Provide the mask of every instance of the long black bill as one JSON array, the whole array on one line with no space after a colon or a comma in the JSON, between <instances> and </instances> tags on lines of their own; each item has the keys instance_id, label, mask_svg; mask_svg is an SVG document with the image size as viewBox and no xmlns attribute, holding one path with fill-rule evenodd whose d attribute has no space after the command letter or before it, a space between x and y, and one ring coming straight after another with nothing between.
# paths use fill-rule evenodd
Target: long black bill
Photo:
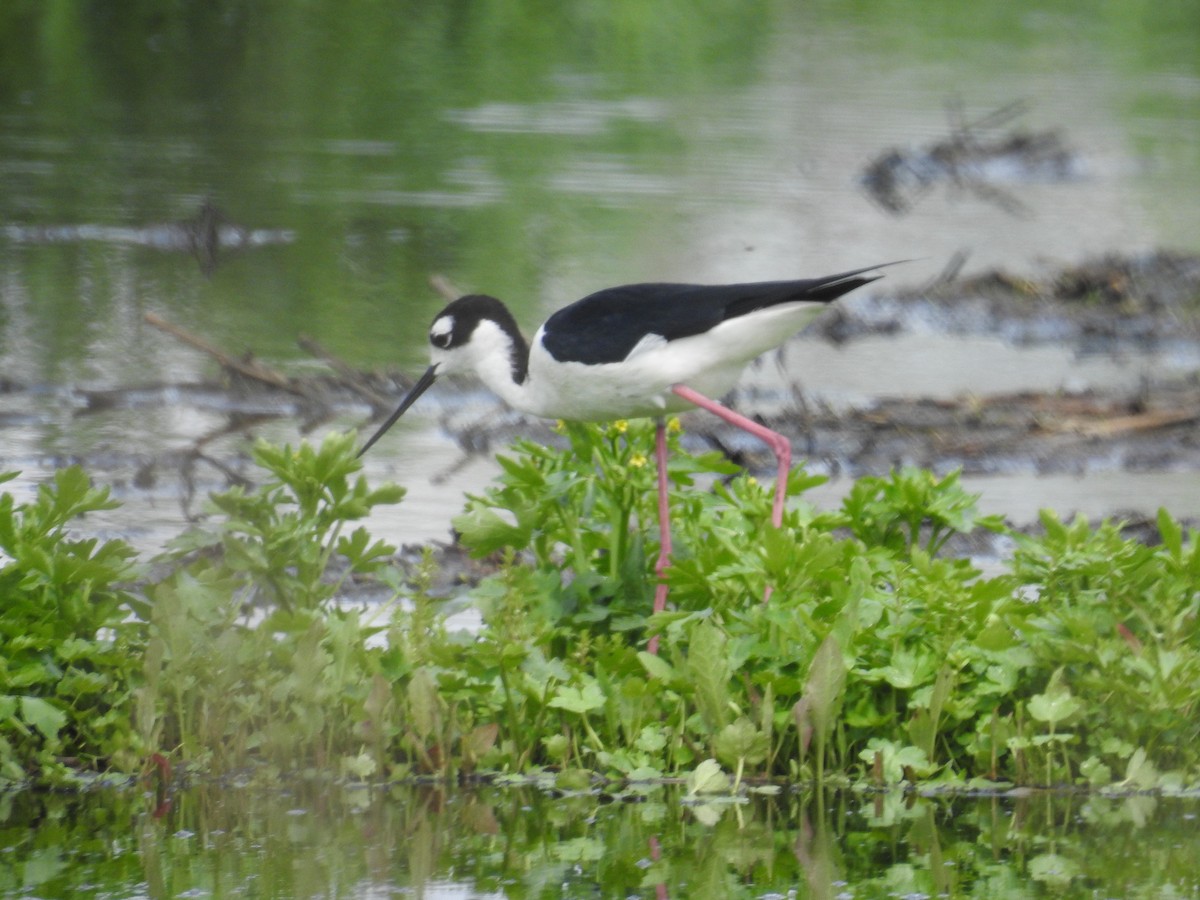
<instances>
[{"instance_id":1,"label":"long black bill","mask_svg":"<svg viewBox=\"0 0 1200 900\"><path fill-rule=\"evenodd\" d=\"M397 408L384 423L369 439L358 452L357 457L361 457L409 408L434 382L437 376L437 364L430 366L413 386Z\"/></svg>"}]
</instances>

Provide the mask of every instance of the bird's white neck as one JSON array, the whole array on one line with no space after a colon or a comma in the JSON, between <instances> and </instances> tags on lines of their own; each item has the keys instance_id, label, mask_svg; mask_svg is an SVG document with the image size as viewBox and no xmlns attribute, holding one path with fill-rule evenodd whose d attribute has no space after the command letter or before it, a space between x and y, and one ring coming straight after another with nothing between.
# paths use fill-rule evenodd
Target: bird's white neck
<instances>
[{"instance_id":1,"label":"bird's white neck","mask_svg":"<svg viewBox=\"0 0 1200 900\"><path fill-rule=\"evenodd\" d=\"M476 327L468 344L447 354L445 371L472 370L488 388L515 409L530 411L528 380L528 345L519 333L513 333L491 320L483 319Z\"/></svg>"}]
</instances>

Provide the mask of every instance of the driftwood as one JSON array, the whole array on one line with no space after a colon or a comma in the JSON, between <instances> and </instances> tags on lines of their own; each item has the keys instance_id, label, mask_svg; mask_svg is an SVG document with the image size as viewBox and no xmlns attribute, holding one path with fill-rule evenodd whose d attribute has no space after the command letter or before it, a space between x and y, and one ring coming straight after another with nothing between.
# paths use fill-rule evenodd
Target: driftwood
<instances>
[{"instance_id":1,"label":"driftwood","mask_svg":"<svg viewBox=\"0 0 1200 900\"><path fill-rule=\"evenodd\" d=\"M1150 431L1176 425L1200 422L1200 410L1187 410L1169 411L1163 410L1116 417L1098 421L1086 422L1070 421L1063 423L1063 430L1073 430L1085 437L1109 437L1134 432Z\"/></svg>"},{"instance_id":2,"label":"driftwood","mask_svg":"<svg viewBox=\"0 0 1200 900\"><path fill-rule=\"evenodd\" d=\"M143 316L146 322L215 359L221 366L242 376L282 390L302 396L309 396L308 392L287 377L253 359L239 360L228 355L201 338L176 325L168 322L153 312L148 312Z\"/></svg>"},{"instance_id":3,"label":"driftwood","mask_svg":"<svg viewBox=\"0 0 1200 900\"><path fill-rule=\"evenodd\" d=\"M428 282L433 289L444 299L448 302L450 302L462 296L462 292L451 282L447 276L437 273L435 273L429 276Z\"/></svg>"}]
</instances>

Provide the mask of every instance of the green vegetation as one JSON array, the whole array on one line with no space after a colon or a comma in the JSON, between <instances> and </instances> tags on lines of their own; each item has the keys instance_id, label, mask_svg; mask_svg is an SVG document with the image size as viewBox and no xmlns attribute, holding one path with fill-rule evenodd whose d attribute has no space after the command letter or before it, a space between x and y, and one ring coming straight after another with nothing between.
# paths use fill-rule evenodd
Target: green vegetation
<instances>
[{"instance_id":1,"label":"green vegetation","mask_svg":"<svg viewBox=\"0 0 1200 900\"><path fill-rule=\"evenodd\" d=\"M271 771L310 767L368 780L429 776L552 774L563 788L587 786L594 775L633 782L685 774L696 797L738 789L748 778L888 785L913 782L959 788L1009 783L1179 790L1200 780L1200 639L1200 542L1162 511L1157 548L1125 539L1113 524L1064 523L1045 512L1042 537L1013 536L1018 546L1004 573L985 577L966 560L939 555L954 534L1006 529L998 519L980 516L956 478L908 469L856 482L838 511L817 511L801 495L820 480L796 468L782 529L768 527L771 492L715 454L689 456L674 446L669 472L676 539L669 612L650 618L654 545L653 432L648 422L563 427L566 451L522 441L501 462L504 474L455 521L466 547L495 561L495 573L471 591L485 619L479 634L448 633L430 594L432 559L405 586L388 560L394 549L346 525L404 494L395 485L372 490L358 475L351 436L330 436L319 449L257 446L256 457L271 476L262 487L213 496L217 527L185 535L133 594L128 547L72 540L63 532L69 517L109 503L77 470L65 470L27 507L3 503L6 596L0 711L6 724L0 769L7 780L60 780L86 770L131 770L151 751L212 772L263 764ZM368 577L397 602L357 609L334 602L349 577ZM644 650L652 634L661 638L657 656Z\"/></svg>"},{"instance_id":2,"label":"green vegetation","mask_svg":"<svg viewBox=\"0 0 1200 900\"><path fill-rule=\"evenodd\" d=\"M134 729L130 709L138 672L139 628L127 620L131 609L145 610L119 583L133 577L133 550L121 541L73 540L67 524L83 514L113 508L107 489L93 489L79 467L58 470L32 502L17 505L10 493L0 494L0 681L0 783L24 780L30 774L57 781L73 770L110 766L126 771L138 765L145 748ZM0 482L10 481L16 473L0 476Z\"/></svg>"}]
</instances>

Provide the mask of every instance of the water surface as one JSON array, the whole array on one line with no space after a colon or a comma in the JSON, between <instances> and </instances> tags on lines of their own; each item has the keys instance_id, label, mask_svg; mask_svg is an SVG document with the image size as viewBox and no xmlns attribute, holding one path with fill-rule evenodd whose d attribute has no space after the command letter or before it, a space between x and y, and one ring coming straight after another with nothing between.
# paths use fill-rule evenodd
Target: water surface
<instances>
[{"instance_id":1,"label":"water surface","mask_svg":"<svg viewBox=\"0 0 1200 900\"><path fill-rule=\"evenodd\" d=\"M79 796L28 793L0 798L0 897L376 897L478 898L531 897L821 898L1040 897L1193 897L1200 894L1198 806L1195 798L1109 797L1054 794L952 798L869 792L825 795L791 791L740 798L687 799L681 787L646 786L620 794L567 794L532 788L449 790L438 787L348 787L300 780L281 790L233 782L178 791L165 803L151 793L103 790Z\"/></svg>"}]
</instances>

